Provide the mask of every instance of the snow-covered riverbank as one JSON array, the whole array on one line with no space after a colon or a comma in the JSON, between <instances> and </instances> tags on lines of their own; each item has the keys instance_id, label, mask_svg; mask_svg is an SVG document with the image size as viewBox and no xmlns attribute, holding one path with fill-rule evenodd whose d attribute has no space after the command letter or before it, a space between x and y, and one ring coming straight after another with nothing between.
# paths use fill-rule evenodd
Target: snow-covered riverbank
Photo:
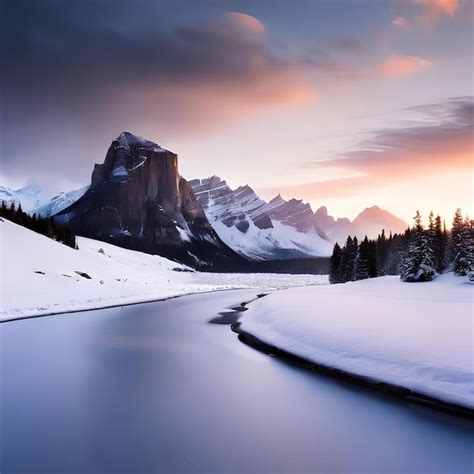
<instances>
[{"instance_id":1,"label":"snow-covered riverbank","mask_svg":"<svg viewBox=\"0 0 474 474\"><path fill-rule=\"evenodd\" d=\"M240 329L263 342L321 366L341 370L347 373L402 387L448 403L474 408L473 339L473 300L474 286L465 279L446 274L429 283L402 283L398 277L385 277L344 284L309 288L295 288L275 293L252 303L242 317Z\"/></svg>"},{"instance_id":2,"label":"snow-covered riverbank","mask_svg":"<svg viewBox=\"0 0 474 474\"><path fill-rule=\"evenodd\" d=\"M133 251L85 238L78 238L79 250L75 250L3 219L0 226L1 262L0 285L1 292L0 305L0 321L27 317L137 303L162 299L188 294L238 288L274 289L327 283L327 276L315 275L248 274L199 273L164 258Z\"/></svg>"}]
</instances>

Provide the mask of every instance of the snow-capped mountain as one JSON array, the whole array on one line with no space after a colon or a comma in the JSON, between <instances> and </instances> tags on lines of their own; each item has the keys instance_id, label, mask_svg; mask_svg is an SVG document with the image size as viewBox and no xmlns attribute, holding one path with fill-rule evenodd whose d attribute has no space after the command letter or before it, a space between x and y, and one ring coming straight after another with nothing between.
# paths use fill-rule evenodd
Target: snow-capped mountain
<instances>
[{"instance_id":1,"label":"snow-capped mountain","mask_svg":"<svg viewBox=\"0 0 474 474\"><path fill-rule=\"evenodd\" d=\"M34 210L39 216L44 217L49 217L55 215L75 202L86 193L90 186L85 186L78 189L68 192L61 192L56 195L52 197L50 201Z\"/></svg>"},{"instance_id":2,"label":"snow-capped mountain","mask_svg":"<svg viewBox=\"0 0 474 474\"><path fill-rule=\"evenodd\" d=\"M23 210L29 213L36 212L37 208L42 206L48 202L48 197L37 185L28 185L16 190L5 186L0 186L0 201L5 201L8 205L14 201L15 205L21 204Z\"/></svg>"},{"instance_id":3,"label":"snow-capped mountain","mask_svg":"<svg viewBox=\"0 0 474 474\"><path fill-rule=\"evenodd\" d=\"M328 256L331 251L331 244L321 231L314 220L310 206L296 200L285 201L280 196L268 203L261 199L250 186L241 186L233 191L225 181L216 176L210 178L190 180L190 183L210 222L219 236L225 243L243 256L253 259L283 259L316 256Z\"/></svg>"},{"instance_id":4,"label":"snow-capped mountain","mask_svg":"<svg viewBox=\"0 0 474 474\"><path fill-rule=\"evenodd\" d=\"M124 131L109 147L104 163L94 167L89 189L76 201L53 217L57 225L66 224L75 234L109 242L123 247L161 255L200 268L234 268L245 263L244 259L224 244L209 223L201 205L195 196L189 183L178 174L178 156L148 140Z\"/></svg>"},{"instance_id":5,"label":"snow-capped mountain","mask_svg":"<svg viewBox=\"0 0 474 474\"><path fill-rule=\"evenodd\" d=\"M335 218L329 215L326 207L322 206L314 213L309 204L297 199L284 200L280 194L268 202L260 198L249 185L241 186L234 190L229 187L226 181L217 176L203 179L194 179L189 182L213 227L224 242L242 255L254 259L274 259L321 256L330 255L334 242L344 243L348 235L375 238L384 228L387 235L390 231L394 233L402 232L408 227L406 223L392 214L375 206L365 209L352 222L347 218Z\"/></svg>"}]
</instances>

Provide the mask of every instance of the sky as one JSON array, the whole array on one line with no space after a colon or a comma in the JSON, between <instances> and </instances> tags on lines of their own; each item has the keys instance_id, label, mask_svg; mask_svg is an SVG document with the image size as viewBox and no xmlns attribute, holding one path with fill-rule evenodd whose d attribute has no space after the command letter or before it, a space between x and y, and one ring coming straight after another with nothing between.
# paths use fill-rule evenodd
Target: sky
<instances>
[{"instance_id":1,"label":"sky","mask_svg":"<svg viewBox=\"0 0 474 474\"><path fill-rule=\"evenodd\" d=\"M101 163L112 140L124 129L147 138L178 154L181 174L188 179L219 175L232 186L249 184L266 200L277 194L310 202L314 210L324 204L332 215L354 218L363 208L377 204L410 222L417 208L426 215L431 209L449 220L458 206L473 216L474 104L473 76L474 4L471 0L179 0L83 0L75 3L64 0L0 0L1 185L16 187L36 183L51 192L66 191L89 183L94 163Z\"/></svg>"}]
</instances>

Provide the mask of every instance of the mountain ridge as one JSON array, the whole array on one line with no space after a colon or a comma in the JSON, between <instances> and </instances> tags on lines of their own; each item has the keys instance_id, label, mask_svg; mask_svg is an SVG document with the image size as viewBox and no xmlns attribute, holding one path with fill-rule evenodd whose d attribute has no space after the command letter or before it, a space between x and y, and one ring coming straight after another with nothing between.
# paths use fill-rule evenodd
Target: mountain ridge
<instances>
[{"instance_id":1,"label":"mountain ridge","mask_svg":"<svg viewBox=\"0 0 474 474\"><path fill-rule=\"evenodd\" d=\"M330 215L326 206L321 206L315 211L301 199L285 199L279 194L266 202L247 184L232 189L225 180L216 175L206 178L186 180L178 173L178 155L151 141L129 132L122 132L110 145L103 163L94 165L90 185L72 191L59 193L46 202L40 189L31 186L14 190L0 186L0 198L9 201L21 201L24 209L46 217L52 216L57 223L71 226L77 234L101 239L130 248L173 256L184 263L197 266L212 265L210 250L213 246L221 249L223 259L271 260L294 259L329 256L336 240L341 246L349 235L374 238L384 229L387 234L403 232L408 226L403 220L376 205L365 208L352 221L347 218L336 218ZM191 246L202 247L192 252Z\"/></svg>"}]
</instances>

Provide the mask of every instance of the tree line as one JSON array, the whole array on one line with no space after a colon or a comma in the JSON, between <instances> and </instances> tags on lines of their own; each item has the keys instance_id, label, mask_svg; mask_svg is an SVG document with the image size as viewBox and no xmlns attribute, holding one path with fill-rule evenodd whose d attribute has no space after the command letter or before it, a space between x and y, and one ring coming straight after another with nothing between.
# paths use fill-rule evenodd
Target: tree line
<instances>
[{"instance_id":1,"label":"tree line","mask_svg":"<svg viewBox=\"0 0 474 474\"><path fill-rule=\"evenodd\" d=\"M75 235L68 229L62 226L61 227L57 226L51 218L43 218L35 214L31 215L22 210L21 204L16 205L13 201L8 204L4 201L2 201L0 209L0 217L5 218L17 224L43 235L62 243L72 248L77 248Z\"/></svg>"},{"instance_id":2,"label":"tree line","mask_svg":"<svg viewBox=\"0 0 474 474\"><path fill-rule=\"evenodd\" d=\"M453 221L452 229L448 232L445 224L439 215L435 217L432 211L429 215L427 228L423 227L421 214L417 211L414 220L414 225L410 227L402 234L390 234L387 238L383 229L377 239L368 239L367 235L360 243L356 237L348 237L343 247L335 243L330 261L330 268L329 277L330 283L340 283L387 275L400 275L401 279L408 282L426 281L431 280L433 276L448 269L452 269L456 275L468 275L474 268L474 221L467 217L463 218L461 209L457 209Z\"/></svg>"}]
</instances>

